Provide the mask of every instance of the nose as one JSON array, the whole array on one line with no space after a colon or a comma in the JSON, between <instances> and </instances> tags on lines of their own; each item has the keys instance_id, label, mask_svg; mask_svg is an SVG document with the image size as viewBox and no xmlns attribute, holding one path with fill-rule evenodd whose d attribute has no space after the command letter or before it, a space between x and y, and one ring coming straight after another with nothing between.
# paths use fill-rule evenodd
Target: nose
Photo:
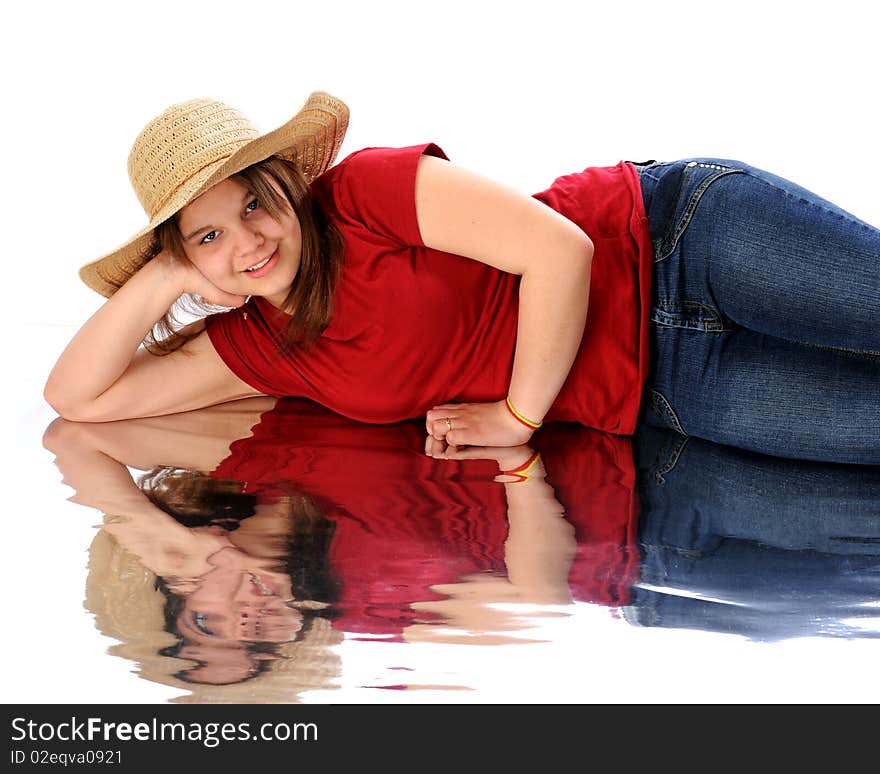
<instances>
[{"instance_id":1,"label":"nose","mask_svg":"<svg viewBox=\"0 0 880 774\"><path fill-rule=\"evenodd\" d=\"M236 231L234 244L236 256L240 258L246 258L250 257L262 247L264 243L264 239L259 229L249 224L242 224L240 228Z\"/></svg>"}]
</instances>

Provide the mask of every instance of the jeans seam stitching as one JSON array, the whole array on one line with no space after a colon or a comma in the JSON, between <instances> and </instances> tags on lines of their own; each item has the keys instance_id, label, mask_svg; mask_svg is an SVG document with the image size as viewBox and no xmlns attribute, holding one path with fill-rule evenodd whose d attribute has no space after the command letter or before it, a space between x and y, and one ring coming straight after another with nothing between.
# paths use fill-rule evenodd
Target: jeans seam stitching
<instances>
[{"instance_id":1,"label":"jeans seam stitching","mask_svg":"<svg viewBox=\"0 0 880 774\"><path fill-rule=\"evenodd\" d=\"M819 203L795 194L777 185L772 181L766 179L747 170L738 170L750 177L765 184L789 198L794 199L803 204L806 204L819 209L828 215L832 215L851 224L873 231L875 227L872 226L851 213L843 212L826 207Z\"/></svg>"},{"instance_id":2,"label":"jeans seam stitching","mask_svg":"<svg viewBox=\"0 0 880 774\"><path fill-rule=\"evenodd\" d=\"M864 350L826 345L795 339L789 339L794 343L818 349L842 353L859 356L863 356L871 360L880 359L880 351L870 350Z\"/></svg>"},{"instance_id":3,"label":"jeans seam stitching","mask_svg":"<svg viewBox=\"0 0 880 774\"><path fill-rule=\"evenodd\" d=\"M660 243L660 247L655 258L655 264L669 257L682 237L692 220L698 206L704 194L712 184L723 177L733 174L744 174L746 170L731 167L706 177L692 194L676 226L674 216L669 231L675 232L670 239L668 231ZM676 197L673 213L677 211L682 191L685 187L687 181L685 174L691 175L694 167L685 167Z\"/></svg>"},{"instance_id":4,"label":"jeans seam stitching","mask_svg":"<svg viewBox=\"0 0 880 774\"><path fill-rule=\"evenodd\" d=\"M674 425L673 429L683 435L687 435L683 429L679 419L671 405L664 395L658 391L652 388L651 390L652 398L652 404L655 410L659 413L661 410Z\"/></svg>"},{"instance_id":5,"label":"jeans seam stitching","mask_svg":"<svg viewBox=\"0 0 880 774\"><path fill-rule=\"evenodd\" d=\"M656 323L665 327L682 328L690 330L698 330L708 333L721 333L732 330L724 324L722 315L716 308L702 302L692 301L657 301L651 316L651 320ZM698 320L689 325L684 315L676 315L666 311L666 307L673 309L683 306L688 307L696 307L709 312L712 320ZM665 313L671 317L683 320L684 324L674 324L656 320L655 312Z\"/></svg>"},{"instance_id":6,"label":"jeans seam stitching","mask_svg":"<svg viewBox=\"0 0 880 774\"><path fill-rule=\"evenodd\" d=\"M685 435L679 435L681 437L671 440L669 444L659 451L655 461L653 473L653 477L658 484L665 484L666 480L664 476L674 469L678 462L685 446L691 438ZM661 464L661 459L665 457L665 463Z\"/></svg>"},{"instance_id":7,"label":"jeans seam stitching","mask_svg":"<svg viewBox=\"0 0 880 774\"><path fill-rule=\"evenodd\" d=\"M685 167L679 180L673 204L671 208L673 215L663 236L655 247L655 252L654 263L662 261L670 255L674 249L675 243L674 239L667 251L664 246L670 241L671 235L675 229L675 213L677 212L682 193L688 181L692 175L692 167Z\"/></svg>"}]
</instances>

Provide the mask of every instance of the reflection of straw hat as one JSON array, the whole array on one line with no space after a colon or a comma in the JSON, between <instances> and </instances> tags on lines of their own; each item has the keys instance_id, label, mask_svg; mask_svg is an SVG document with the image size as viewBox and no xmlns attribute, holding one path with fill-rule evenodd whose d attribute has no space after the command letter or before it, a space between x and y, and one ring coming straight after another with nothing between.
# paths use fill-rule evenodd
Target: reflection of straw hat
<instances>
[{"instance_id":1,"label":"reflection of straw hat","mask_svg":"<svg viewBox=\"0 0 880 774\"><path fill-rule=\"evenodd\" d=\"M334 649L343 639L342 633L333 628L330 621L320 617L311 618L309 628L300 639L274 647L277 658L269 662L268 668L249 680L237 684L223 685L196 684L182 680L177 674L193 666L193 662L174 655L165 655L167 649L177 644L178 637L168 632L164 615L165 596L157 587L157 578L137 557L121 546L117 539L104 530L98 530L89 548L89 568L84 605L95 617L95 625L102 634L120 641L107 652L135 663L135 671L141 678L178 689L184 693L170 700L176 703L299 703L305 691L333 689L341 668L339 657Z\"/></svg>"},{"instance_id":2,"label":"reflection of straw hat","mask_svg":"<svg viewBox=\"0 0 880 774\"><path fill-rule=\"evenodd\" d=\"M128 169L132 185L149 218L149 224L118 249L80 268L80 276L88 286L108 298L146 262L142 256L152 243L152 230L215 184L255 163L277 154L295 161L308 181L314 180L332 164L341 146L348 124L349 110L342 101L323 92L313 92L295 116L276 130L261 136L247 118L236 109L211 99L197 99L173 105L148 124L136 139L129 156Z\"/></svg>"}]
</instances>

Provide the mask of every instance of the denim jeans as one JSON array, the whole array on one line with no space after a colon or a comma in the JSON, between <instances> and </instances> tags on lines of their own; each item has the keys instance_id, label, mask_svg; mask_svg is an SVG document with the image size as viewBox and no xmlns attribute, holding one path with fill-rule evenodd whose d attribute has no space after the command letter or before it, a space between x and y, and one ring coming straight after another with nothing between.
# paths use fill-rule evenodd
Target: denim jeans
<instances>
[{"instance_id":1,"label":"denim jeans","mask_svg":"<svg viewBox=\"0 0 880 774\"><path fill-rule=\"evenodd\" d=\"M802 187L770 173L733 160L698 158L637 164L654 251L652 315L652 367L643 404L656 423L688 435L772 455L802 459L880 465L880 231Z\"/></svg>"},{"instance_id":2,"label":"denim jeans","mask_svg":"<svg viewBox=\"0 0 880 774\"><path fill-rule=\"evenodd\" d=\"M876 637L876 602L880 588L880 467L847 465L774 457L720 445L640 422L632 445L638 471L640 571L626 619L644 625L691 628L736 633L763 641L800 636Z\"/></svg>"}]
</instances>

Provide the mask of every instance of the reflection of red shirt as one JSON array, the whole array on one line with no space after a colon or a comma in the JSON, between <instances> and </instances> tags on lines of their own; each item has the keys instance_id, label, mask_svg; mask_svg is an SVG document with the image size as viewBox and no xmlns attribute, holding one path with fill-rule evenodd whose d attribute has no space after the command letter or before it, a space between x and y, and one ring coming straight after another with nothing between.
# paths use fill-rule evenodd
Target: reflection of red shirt
<instances>
[{"instance_id":1,"label":"reflection of red shirt","mask_svg":"<svg viewBox=\"0 0 880 774\"><path fill-rule=\"evenodd\" d=\"M431 459L424 454L424 426L415 422L377 426L353 422L307 402L288 399L263 416L251 437L236 441L212 475L243 482L247 491L254 492L285 480L314 499L326 517L337 523L330 548L330 566L341 588L337 626L351 632L395 635L418 617L409 603L442 598L427 587L436 584L455 582L468 573L491 571L504 574L504 544L508 531L505 486L492 481L498 470L497 462L486 460L448 461ZM576 531L578 551L569 577L574 599L608 605L625 604L637 569L635 479L629 440L568 425L545 427L535 439L535 448L541 450L550 482Z\"/></svg>"},{"instance_id":2,"label":"reflection of red shirt","mask_svg":"<svg viewBox=\"0 0 880 774\"><path fill-rule=\"evenodd\" d=\"M370 148L352 154L315 181L312 189L341 231L345 244L345 262L330 325L307 353L298 348L281 355L274 338L288 318L262 299L255 298L241 308L207 318L207 332L218 354L237 376L266 395L306 397L349 417L365 422L382 423L422 417L429 408L444 402L495 401L507 396L516 338L519 277L475 261L424 247L417 222L414 191L417 165L421 154L445 155L435 144L402 148ZM536 197L578 224L595 242L587 325L577 359L546 419L578 422L611 433L633 432L647 366L647 315L650 290L651 248L637 174L631 164L622 162L614 167L591 168L560 178Z\"/></svg>"}]
</instances>

